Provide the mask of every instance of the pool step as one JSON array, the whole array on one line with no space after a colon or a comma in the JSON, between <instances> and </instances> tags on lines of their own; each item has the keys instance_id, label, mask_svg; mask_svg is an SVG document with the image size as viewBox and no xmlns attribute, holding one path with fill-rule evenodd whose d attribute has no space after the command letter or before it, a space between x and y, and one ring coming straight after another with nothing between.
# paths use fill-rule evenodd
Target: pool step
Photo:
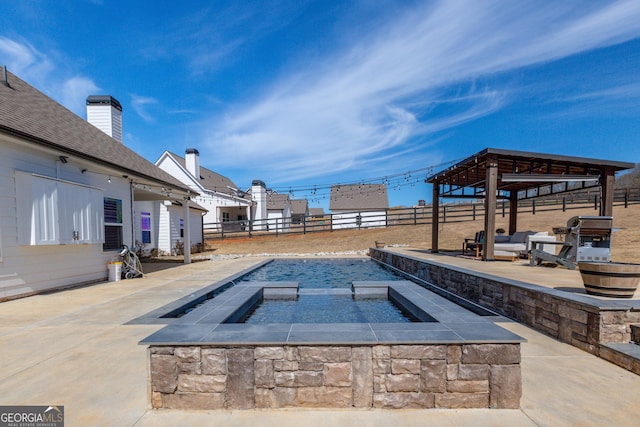
<instances>
[{"instance_id":1,"label":"pool step","mask_svg":"<svg viewBox=\"0 0 640 427\"><path fill-rule=\"evenodd\" d=\"M323 295L344 296L352 296L352 291L347 288L314 288L310 289L298 289L298 295Z\"/></svg>"}]
</instances>

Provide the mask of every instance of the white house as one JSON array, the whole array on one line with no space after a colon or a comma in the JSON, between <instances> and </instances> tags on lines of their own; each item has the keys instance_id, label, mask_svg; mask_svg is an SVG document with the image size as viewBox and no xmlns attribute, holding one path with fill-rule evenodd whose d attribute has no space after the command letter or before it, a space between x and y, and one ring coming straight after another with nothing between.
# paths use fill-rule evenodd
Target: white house
<instances>
[{"instance_id":1,"label":"white house","mask_svg":"<svg viewBox=\"0 0 640 427\"><path fill-rule=\"evenodd\" d=\"M292 224L303 224L306 220L309 215L309 211L308 202L306 199L295 199L291 200L290 199L291 209Z\"/></svg>"},{"instance_id":2,"label":"white house","mask_svg":"<svg viewBox=\"0 0 640 427\"><path fill-rule=\"evenodd\" d=\"M155 201L170 200L183 204L183 209L188 212L190 199L196 192L92 125L9 72L5 68L0 76L0 242L0 300L17 297L52 289L105 280L108 273L107 263L117 257L122 244L133 246L136 240L133 204L138 201ZM185 215L185 240L190 241L189 215ZM185 254L185 262L191 261L188 249Z\"/></svg>"},{"instance_id":3,"label":"white house","mask_svg":"<svg viewBox=\"0 0 640 427\"><path fill-rule=\"evenodd\" d=\"M281 232L285 232L289 231L291 224L291 205L289 197L287 194L279 194L272 192L267 194L266 198L267 204L267 226L269 231Z\"/></svg>"},{"instance_id":4,"label":"white house","mask_svg":"<svg viewBox=\"0 0 640 427\"><path fill-rule=\"evenodd\" d=\"M358 228L386 227L387 223L387 211L389 206L386 185L382 184L360 184L356 185L334 185L331 189L330 207L333 229Z\"/></svg>"},{"instance_id":5,"label":"white house","mask_svg":"<svg viewBox=\"0 0 640 427\"><path fill-rule=\"evenodd\" d=\"M154 197L150 200L137 200L133 202L134 216L134 232L136 249L142 249L144 254L151 254L156 248L159 255L179 255L184 253L185 231L185 211L181 202L169 200L158 200ZM86 99L87 111L87 121L117 141L122 142L122 106L114 97L107 95L91 95ZM208 211L191 200L189 204L189 217L190 239L192 251L204 242L203 229L203 216Z\"/></svg>"},{"instance_id":6,"label":"white house","mask_svg":"<svg viewBox=\"0 0 640 427\"><path fill-rule=\"evenodd\" d=\"M249 195L237 189L236 185L228 178L200 165L199 151L193 147L186 150L184 158L168 151L164 152L156 162L156 165L199 194L195 200L198 204L208 211L204 216L204 223L206 228L216 230L226 224L240 227L242 222L250 219L252 202Z\"/></svg>"}]
</instances>

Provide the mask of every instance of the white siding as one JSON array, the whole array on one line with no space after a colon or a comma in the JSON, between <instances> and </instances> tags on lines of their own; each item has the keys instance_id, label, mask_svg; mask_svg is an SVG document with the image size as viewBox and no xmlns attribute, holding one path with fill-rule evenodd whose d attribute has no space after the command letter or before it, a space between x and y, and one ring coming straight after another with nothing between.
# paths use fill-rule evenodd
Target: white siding
<instances>
[{"instance_id":1,"label":"white siding","mask_svg":"<svg viewBox=\"0 0 640 427\"><path fill-rule=\"evenodd\" d=\"M220 196L213 192L208 192L194 182L193 176L187 172L171 158L164 155L156 165L196 192L201 193L193 200L197 203L208 210L203 219L203 223L208 224L218 224L222 222L220 214L221 210L236 207L241 203L228 197ZM243 214L248 218L250 214L251 201L246 201L244 206L241 207Z\"/></svg>"},{"instance_id":2,"label":"white siding","mask_svg":"<svg viewBox=\"0 0 640 427\"><path fill-rule=\"evenodd\" d=\"M184 207L173 205L169 202L135 202L135 234L137 242L142 240L141 223L141 217L140 212L150 212L152 225L151 229L151 244L145 246L145 250L149 252L156 248L162 252L169 254L174 253L176 242L185 240L180 235L180 219L184 219ZM191 243L194 244L202 243L202 211L194 209L190 209L190 221Z\"/></svg>"},{"instance_id":3,"label":"white siding","mask_svg":"<svg viewBox=\"0 0 640 427\"><path fill-rule=\"evenodd\" d=\"M2 257L0 264L0 299L84 282L103 280L107 278L107 262L117 257L117 252L102 252L102 244L72 244L36 246L18 244L21 238L19 234L15 174L17 170L48 176L102 189L105 196L120 198L123 202L123 236L126 242L131 242L131 218L130 189L128 181L114 177L108 183L108 177L95 173L81 173L81 169L96 170L94 165L87 163L81 164L71 161L67 164L61 164L57 159L57 155L48 155L38 150L32 150L24 145L16 145L10 137L0 136L0 229Z\"/></svg>"},{"instance_id":4,"label":"white siding","mask_svg":"<svg viewBox=\"0 0 640 427\"><path fill-rule=\"evenodd\" d=\"M335 229L358 228L373 228L386 227L387 223L386 211L365 211L363 212L336 212L331 215L332 221L332 228ZM360 221L358 221L358 217L360 217Z\"/></svg>"},{"instance_id":5,"label":"white siding","mask_svg":"<svg viewBox=\"0 0 640 427\"><path fill-rule=\"evenodd\" d=\"M110 105L89 105L87 108L87 121L105 133L118 141L122 142L122 115L120 111Z\"/></svg>"}]
</instances>

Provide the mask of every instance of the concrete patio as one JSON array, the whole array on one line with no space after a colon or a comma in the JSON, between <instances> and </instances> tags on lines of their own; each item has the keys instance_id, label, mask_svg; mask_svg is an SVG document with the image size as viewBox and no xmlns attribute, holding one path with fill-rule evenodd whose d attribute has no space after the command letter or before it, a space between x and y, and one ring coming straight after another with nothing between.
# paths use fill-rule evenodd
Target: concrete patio
<instances>
[{"instance_id":1,"label":"concrete patio","mask_svg":"<svg viewBox=\"0 0 640 427\"><path fill-rule=\"evenodd\" d=\"M124 426L223 425L230 426L259 425L297 426L305 423L316 426L357 425L377 426L390 425L431 425L518 426L599 425L636 426L640 407L640 377L572 346L557 341L515 322L501 322L501 326L527 339L522 346L523 396L519 410L317 410L303 409L205 412L152 410L148 401L146 348L137 343L164 325L125 325L131 320L200 288L263 261L261 257L245 257L181 265L147 274L144 278L96 285L0 303L0 339L3 367L0 377L0 405L65 405L67 426L105 425ZM516 264L505 262L483 263L478 261L447 257L495 275L515 274L518 279L538 284L553 282L554 286L575 287L574 275L568 275L561 269L527 268L526 278Z\"/></svg>"}]
</instances>

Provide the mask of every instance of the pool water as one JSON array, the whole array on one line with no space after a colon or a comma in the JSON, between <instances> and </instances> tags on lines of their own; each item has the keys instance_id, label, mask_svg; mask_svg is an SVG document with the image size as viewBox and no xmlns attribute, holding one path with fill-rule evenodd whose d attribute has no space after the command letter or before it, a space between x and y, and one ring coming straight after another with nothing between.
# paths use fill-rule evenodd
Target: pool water
<instances>
[{"instance_id":1,"label":"pool water","mask_svg":"<svg viewBox=\"0 0 640 427\"><path fill-rule=\"evenodd\" d=\"M354 300L351 291L352 281L376 281L399 280L399 276L368 259L289 259L273 261L243 277L242 281L299 281L299 294L297 300L263 300L239 321L250 324L291 323L403 323L417 321L409 314L404 312L389 299L372 299Z\"/></svg>"},{"instance_id":2,"label":"pool water","mask_svg":"<svg viewBox=\"0 0 640 427\"><path fill-rule=\"evenodd\" d=\"M368 259L292 259L282 260L278 259L273 261L245 276L241 280L254 281L298 281L300 289L311 288L351 288L352 281L374 281L399 280L403 278L384 268L373 261Z\"/></svg>"},{"instance_id":3,"label":"pool water","mask_svg":"<svg viewBox=\"0 0 640 427\"><path fill-rule=\"evenodd\" d=\"M355 300L349 295L300 295L297 301L287 300L264 300L253 311L240 321L249 324L288 323L407 323L417 320L405 314L391 301L380 299Z\"/></svg>"}]
</instances>

